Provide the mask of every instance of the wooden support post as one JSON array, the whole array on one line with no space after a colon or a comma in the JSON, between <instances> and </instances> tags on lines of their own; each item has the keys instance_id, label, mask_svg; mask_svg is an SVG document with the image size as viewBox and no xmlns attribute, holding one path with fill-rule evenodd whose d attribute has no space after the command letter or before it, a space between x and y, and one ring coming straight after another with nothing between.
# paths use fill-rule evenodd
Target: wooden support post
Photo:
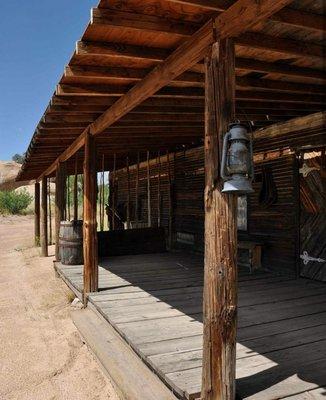
<instances>
[{"instance_id":1,"label":"wooden support post","mask_svg":"<svg viewBox=\"0 0 326 400\"><path fill-rule=\"evenodd\" d=\"M46 257L48 256L48 238L47 211L47 177L43 175L42 179L41 194L41 233L40 237L41 251L41 256Z\"/></svg>"},{"instance_id":2,"label":"wooden support post","mask_svg":"<svg viewBox=\"0 0 326 400\"><path fill-rule=\"evenodd\" d=\"M60 162L57 167L56 172L56 181L55 204L55 259L60 262L59 249L59 239L60 221L64 220L65 214L65 170L64 165Z\"/></svg>"},{"instance_id":3,"label":"wooden support post","mask_svg":"<svg viewBox=\"0 0 326 400\"><path fill-rule=\"evenodd\" d=\"M101 226L101 231L105 230L104 229L104 223L105 205L105 178L104 174L105 170L105 157L103 153L102 156L102 162L101 181L102 186L101 197L101 203L100 201L101 207L101 220L100 222Z\"/></svg>"},{"instance_id":4,"label":"wooden support post","mask_svg":"<svg viewBox=\"0 0 326 400\"><path fill-rule=\"evenodd\" d=\"M148 227L151 227L151 197L150 178L150 154L148 150L147 153L147 211L148 223Z\"/></svg>"},{"instance_id":5,"label":"wooden support post","mask_svg":"<svg viewBox=\"0 0 326 400\"><path fill-rule=\"evenodd\" d=\"M84 282L84 302L86 302L86 297L87 293L98 291L98 260L97 237L97 217L96 213L97 199L96 186L97 182L96 161L96 149L95 138L88 133L88 132L85 139L84 160L84 213L83 236L84 268L83 280Z\"/></svg>"},{"instance_id":6,"label":"wooden support post","mask_svg":"<svg viewBox=\"0 0 326 400\"><path fill-rule=\"evenodd\" d=\"M70 175L68 175L66 179L66 200L67 198L66 205L66 217L69 221L71 217L70 210L70 204L71 206L70 197Z\"/></svg>"},{"instance_id":7,"label":"wooden support post","mask_svg":"<svg viewBox=\"0 0 326 400\"><path fill-rule=\"evenodd\" d=\"M78 159L76 154L75 161L75 172L74 176L73 195L73 206L74 210L73 217L74 220L78 220Z\"/></svg>"},{"instance_id":8,"label":"wooden support post","mask_svg":"<svg viewBox=\"0 0 326 400\"><path fill-rule=\"evenodd\" d=\"M39 246L40 244L40 186L39 182L36 182L34 188L34 240L35 246Z\"/></svg>"},{"instance_id":9,"label":"wooden support post","mask_svg":"<svg viewBox=\"0 0 326 400\"><path fill-rule=\"evenodd\" d=\"M130 174L129 161L129 157L127 157L126 160L127 178L127 214L127 229L130 229Z\"/></svg>"},{"instance_id":10,"label":"wooden support post","mask_svg":"<svg viewBox=\"0 0 326 400\"><path fill-rule=\"evenodd\" d=\"M107 197L108 206L106 214L107 214L107 221L108 229L111 230L113 229L113 225L112 227L113 221L113 209L112 211L113 203L113 179L112 175L113 175L112 171L109 172L108 181L109 188L108 193L108 199Z\"/></svg>"},{"instance_id":11,"label":"wooden support post","mask_svg":"<svg viewBox=\"0 0 326 400\"><path fill-rule=\"evenodd\" d=\"M157 214L158 212L157 220L157 224L159 228L161 225L161 166L160 151L158 151L158 181L157 188L158 186L157 204Z\"/></svg>"},{"instance_id":12,"label":"wooden support post","mask_svg":"<svg viewBox=\"0 0 326 400\"><path fill-rule=\"evenodd\" d=\"M99 221L100 231L103 231L103 223L104 219L102 202L104 197L104 192L103 194L104 189L103 178L102 170L103 166L103 157L102 160L102 165L100 173L100 184L98 188L98 197L99 203L98 201L99 213Z\"/></svg>"},{"instance_id":13,"label":"wooden support post","mask_svg":"<svg viewBox=\"0 0 326 400\"><path fill-rule=\"evenodd\" d=\"M136 177L135 192L135 214L136 228L138 228L139 216L139 170L140 158L140 154L138 151L137 156Z\"/></svg>"},{"instance_id":14,"label":"wooden support post","mask_svg":"<svg viewBox=\"0 0 326 400\"><path fill-rule=\"evenodd\" d=\"M205 174L206 178L205 197L205 258L204 281L203 316L204 328L202 394L202 400L235 400L236 318L237 310L237 272L236 265L237 243L237 232L236 219L237 215L236 196L221 193L223 183L220 176L220 165L223 137L234 117L235 76L234 65L234 45L232 39L222 39L218 42L213 44L211 55L206 58L205 129Z\"/></svg>"},{"instance_id":15,"label":"wooden support post","mask_svg":"<svg viewBox=\"0 0 326 400\"><path fill-rule=\"evenodd\" d=\"M49 235L48 244L52 245L52 213L51 196L51 186L50 177L48 180L48 209L49 227Z\"/></svg>"},{"instance_id":16,"label":"wooden support post","mask_svg":"<svg viewBox=\"0 0 326 400\"><path fill-rule=\"evenodd\" d=\"M115 220L116 206L115 202L116 198L116 181L115 183L116 175L116 154L114 153L113 167L112 180L112 230L116 229L115 228ZM111 192L111 187L110 190Z\"/></svg>"}]
</instances>

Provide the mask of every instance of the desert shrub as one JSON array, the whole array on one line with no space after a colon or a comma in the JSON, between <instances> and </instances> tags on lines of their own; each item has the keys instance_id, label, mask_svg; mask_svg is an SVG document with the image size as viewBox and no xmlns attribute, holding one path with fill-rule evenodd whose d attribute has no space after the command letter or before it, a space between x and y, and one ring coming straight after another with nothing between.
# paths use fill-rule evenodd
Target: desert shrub
<instances>
[{"instance_id":1,"label":"desert shrub","mask_svg":"<svg viewBox=\"0 0 326 400\"><path fill-rule=\"evenodd\" d=\"M26 209L32 202L33 198L26 190L27 189L23 189L19 191L0 191L0 212L3 213L15 214L19 214L23 213Z\"/></svg>"}]
</instances>

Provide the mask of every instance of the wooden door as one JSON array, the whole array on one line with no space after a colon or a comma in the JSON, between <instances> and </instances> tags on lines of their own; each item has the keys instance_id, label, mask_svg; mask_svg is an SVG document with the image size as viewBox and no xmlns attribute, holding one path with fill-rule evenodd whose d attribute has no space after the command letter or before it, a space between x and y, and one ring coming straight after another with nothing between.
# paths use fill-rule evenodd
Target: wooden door
<instances>
[{"instance_id":1,"label":"wooden door","mask_svg":"<svg viewBox=\"0 0 326 400\"><path fill-rule=\"evenodd\" d=\"M326 281L326 167L325 148L320 150L303 152L301 156L301 164L299 172L300 180L300 268L301 276L322 281Z\"/></svg>"}]
</instances>

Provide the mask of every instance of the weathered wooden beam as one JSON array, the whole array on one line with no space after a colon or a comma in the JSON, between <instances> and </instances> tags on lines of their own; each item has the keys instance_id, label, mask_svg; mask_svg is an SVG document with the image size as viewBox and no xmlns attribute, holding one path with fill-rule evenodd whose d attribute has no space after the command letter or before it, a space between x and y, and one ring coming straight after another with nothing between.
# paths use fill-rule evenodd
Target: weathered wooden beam
<instances>
[{"instance_id":1,"label":"weathered wooden beam","mask_svg":"<svg viewBox=\"0 0 326 400\"><path fill-rule=\"evenodd\" d=\"M269 93L272 91L275 92L303 93L312 94L316 94L325 95L325 87L321 85L298 83L283 81L277 81L269 79L256 79L245 77L236 77L235 81L238 88L248 88L266 91Z\"/></svg>"},{"instance_id":2,"label":"weathered wooden beam","mask_svg":"<svg viewBox=\"0 0 326 400\"><path fill-rule=\"evenodd\" d=\"M40 238L41 252L41 256L46 257L48 256L48 226L47 222L48 218L47 205L47 177L43 177L42 179L41 192L41 233Z\"/></svg>"},{"instance_id":3,"label":"weathered wooden beam","mask_svg":"<svg viewBox=\"0 0 326 400\"><path fill-rule=\"evenodd\" d=\"M222 194L223 183L219 173L220 167L223 138L228 129L228 125L234 120L234 100L235 90L234 67L234 47L232 39L222 39L212 46L212 54L206 58L206 106L205 115L206 119L205 134L205 250L203 312L204 331L203 336L203 360L202 391L201 395L203 400L235 400L235 371L236 337L237 292L237 268L236 264L237 244L237 231L236 224L237 212L235 195Z\"/></svg>"},{"instance_id":4,"label":"weathered wooden beam","mask_svg":"<svg viewBox=\"0 0 326 400\"><path fill-rule=\"evenodd\" d=\"M312 30L325 31L325 19L323 15L320 15L295 9L286 6L283 10L281 10L270 17L271 20L275 22L281 22L293 26L300 28L304 28ZM223 11L227 8L232 4L232 0L173 0L169 0L169 2L181 4L188 5L196 6L203 10L209 10L217 12Z\"/></svg>"},{"instance_id":5,"label":"weathered wooden beam","mask_svg":"<svg viewBox=\"0 0 326 400\"><path fill-rule=\"evenodd\" d=\"M254 79L240 76L236 78L236 85L241 88L242 86L266 90L311 93L324 93L324 89L322 85L306 84L302 84L284 81L280 82L268 79ZM98 78L103 80L103 84L90 85L87 80L83 82L78 82L76 85L72 82L58 88L59 93L70 92L76 90L80 91L85 90L85 93L89 93L90 89L94 93L104 93L108 92L113 88L110 86L105 86L106 79L120 81L117 74L124 75L119 72L113 75L109 72L102 71L99 75ZM294 67L290 68L283 68L276 64L274 68L265 68L267 63L250 60L239 65L251 65L254 71L263 71L267 73L271 72L287 74L286 71L290 71L290 75L296 76L325 77L324 71L316 71L316 74L306 68L298 68ZM202 74L194 73L183 73L177 79L177 81L189 87L204 87L204 78ZM140 81L142 76L146 76L146 72L144 69L143 74L139 74L140 70L136 70L139 77L131 79L134 81ZM170 95L177 95L178 91L170 89ZM84 121L89 121L90 117L84 117ZM121 87L123 93L128 88ZM120 71L124 71L124 69L117 69ZM182 88L178 90L182 93ZM168 94L167 89L164 94ZM89 74L92 76L93 72ZM309 75L307 70L309 70Z\"/></svg>"},{"instance_id":6,"label":"weathered wooden beam","mask_svg":"<svg viewBox=\"0 0 326 400\"><path fill-rule=\"evenodd\" d=\"M312 85L302 84L302 89L298 83L288 82L284 82L284 87L288 86L287 93L283 90L280 82L264 79L254 79L243 77L239 77L237 86L236 97L239 101L245 99L254 100L261 99L265 101L280 101L301 102L310 101L313 103L325 103L325 95L323 92L323 87L319 85ZM167 98L194 99L198 100L204 98L204 89L199 87L166 87L151 95L152 97ZM97 85L79 84L78 86L72 85L58 85L57 90L61 93L65 93L69 94L74 93L77 95L93 97L94 96L107 95L110 91L112 85ZM142 83L140 80L131 90L129 86L119 86L113 88L115 97L119 93L119 98L112 108L128 96L132 90ZM91 124L93 128L93 132L100 132L102 128L99 124L107 110ZM296 94L302 92L310 96L308 100ZM112 119L111 125L128 112L113 120ZM42 129L42 123L39 123L39 129ZM78 127L72 127L72 129L78 130ZM245 90L245 88L250 88L250 90ZM130 108L129 112L134 108Z\"/></svg>"},{"instance_id":7,"label":"weathered wooden beam","mask_svg":"<svg viewBox=\"0 0 326 400\"><path fill-rule=\"evenodd\" d=\"M200 100L194 105L192 105L191 101L186 100L183 104L178 104L174 106L168 104L168 100L162 99L155 99L158 100L165 100L161 105L145 105L146 101L140 106L134 109L129 113L177 113L203 113L204 107L204 100ZM245 110L253 108L256 110L262 109L291 110L314 110L318 109L318 106L312 104L284 103L274 103L251 100L252 101L246 101L236 100L236 108L240 108ZM101 113L106 110L108 105L88 105L86 100L83 102L87 104L61 105L52 105L47 114L55 116L68 115L72 116L77 115L87 115L88 111L99 113Z\"/></svg>"},{"instance_id":8,"label":"weathered wooden beam","mask_svg":"<svg viewBox=\"0 0 326 400\"><path fill-rule=\"evenodd\" d=\"M236 70L241 70L258 72L267 74L272 73L281 74L285 76L292 76L312 78L325 81L326 75L325 71L321 70L295 66L290 64L281 64L245 58L236 58Z\"/></svg>"},{"instance_id":9,"label":"weathered wooden beam","mask_svg":"<svg viewBox=\"0 0 326 400\"><path fill-rule=\"evenodd\" d=\"M40 244L40 186L39 182L36 182L34 186L34 240L35 246L39 246Z\"/></svg>"},{"instance_id":10,"label":"weathered wooden beam","mask_svg":"<svg viewBox=\"0 0 326 400\"><path fill-rule=\"evenodd\" d=\"M107 80L121 82L139 81L145 77L150 71L150 69L106 67L83 65L79 65L77 66L67 66L65 69L65 80L61 83L73 83L73 81L68 78L78 78L79 81L82 77L87 83L87 79L91 79L95 78L103 80L103 84ZM281 64L245 58L236 58L236 70L253 71L267 73L275 73L287 76L294 76L318 79L325 79L326 75L325 71L308 68L300 67L293 65ZM192 85L205 83L203 73L192 72L187 71L175 78L174 82L185 83L192 84Z\"/></svg>"},{"instance_id":11,"label":"weathered wooden beam","mask_svg":"<svg viewBox=\"0 0 326 400\"><path fill-rule=\"evenodd\" d=\"M79 83L77 84L61 84L57 85L56 91L56 95L61 96L69 95L73 94L77 96L81 95L82 96L107 96L120 97L119 99L131 90L132 86L128 85L100 84L89 84ZM203 89L200 87L172 87L168 86L163 88L158 91L152 95L156 97L160 97L195 98L202 97L203 93Z\"/></svg>"},{"instance_id":12,"label":"weathered wooden beam","mask_svg":"<svg viewBox=\"0 0 326 400\"><path fill-rule=\"evenodd\" d=\"M282 10L272 16L271 20L275 22L279 22L299 28L303 28L315 31L325 32L326 28L326 20L324 15L320 15L312 13L286 7Z\"/></svg>"},{"instance_id":13,"label":"weathered wooden beam","mask_svg":"<svg viewBox=\"0 0 326 400\"><path fill-rule=\"evenodd\" d=\"M180 125L176 123L176 126L184 126L192 122L198 123L204 120L204 111L192 113L190 109L186 112L173 112L165 113L162 109L160 114L159 112L153 114L144 112L140 113L134 113L132 112L121 118L116 126L128 126L131 121L133 127L134 126L142 125L143 126L148 124L154 126L158 123L163 122L180 122ZM271 117L276 116L285 117L289 115L299 115L305 113L301 111L286 111L269 109L255 110L246 108L245 110L241 109L236 113L239 118L243 116L247 117L250 120L254 120L263 117L267 114ZM43 124L44 129L65 128L69 128L71 123L67 121L57 122L51 122ZM47 135L39 135L34 142L39 143L48 140L52 141L60 139L65 140L71 140L71 137ZM73 117L78 120L78 116Z\"/></svg>"},{"instance_id":14,"label":"weathered wooden beam","mask_svg":"<svg viewBox=\"0 0 326 400\"><path fill-rule=\"evenodd\" d=\"M278 52L296 57L303 57L310 56L322 58L323 51L323 47L319 45L309 43L309 46L297 40L279 37L275 41L275 37L255 32L254 34L248 33L242 35L235 39L238 45L243 46L270 51ZM116 48L118 52L123 52L123 59L129 60L131 68L134 60L141 60L150 61L155 64L160 64L169 56L170 52L164 49L159 49L145 48L145 53L139 46L120 46L114 43L110 44L98 42L90 43L79 42L78 46L85 48L82 54L86 54L93 57L107 58L118 57L112 50ZM324 79L324 75L323 71L307 68L302 68L292 65L289 67L294 68L292 74L287 65L279 65L279 68L283 68L284 74L289 75L295 75L308 74L309 78L313 74L320 79ZM250 65L245 62L246 58L236 58L236 69L240 68L241 63L246 69L250 70ZM188 68L192 70L204 73L202 64L197 64ZM264 69L268 68L272 69L277 67L277 63L270 63L263 60ZM252 60L252 62L259 63L259 60Z\"/></svg>"},{"instance_id":15,"label":"weathered wooden beam","mask_svg":"<svg viewBox=\"0 0 326 400\"><path fill-rule=\"evenodd\" d=\"M326 112L324 111L293 119L283 123L277 124L267 128L256 131L255 130L254 139L274 138L282 136L287 134L291 132L299 131L303 129L312 129L320 127L326 127Z\"/></svg>"},{"instance_id":16,"label":"weathered wooden beam","mask_svg":"<svg viewBox=\"0 0 326 400\"><path fill-rule=\"evenodd\" d=\"M111 9L110 10L95 8L91 9L91 25L96 26L102 26L106 27L110 26L114 26L126 28L141 32L145 31L171 34L183 36L191 35L196 29L198 25L190 23L185 23L181 21L173 20L165 18L160 18L156 16L119 11Z\"/></svg>"},{"instance_id":17,"label":"weathered wooden beam","mask_svg":"<svg viewBox=\"0 0 326 400\"><path fill-rule=\"evenodd\" d=\"M144 78L152 69L126 68L91 66L66 66L64 76L62 83L67 84L75 82L73 78L78 78L78 82L82 79L90 81L95 78L98 79L103 80L103 83L108 80L117 82L121 82L121 84L138 81ZM201 87L204 79L201 73L187 71L175 78L174 82L179 83L191 83L194 87L196 84Z\"/></svg>"},{"instance_id":18,"label":"weathered wooden beam","mask_svg":"<svg viewBox=\"0 0 326 400\"><path fill-rule=\"evenodd\" d=\"M275 37L263 34L258 34L251 32L247 32L237 38L237 44L243 46L264 50L273 51L289 55L306 57L308 56L321 59L323 58L324 51L323 46L316 44L310 42L308 46L306 42L291 39Z\"/></svg>"},{"instance_id":19,"label":"weathered wooden beam","mask_svg":"<svg viewBox=\"0 0 326 400\"><path fill-rule=\"evenodd\" d=\"M262 103L262 108L266 108L266 104L268 104L272 107L275 108L298 109L303 109L307 110L314 109L319 106L314 101L311 105L311 102L301 102L297 100L303 96L292 96L293 100L290 100L288 96L284 100L278 97L277 103L273 99L269 102L269 96L265 99L252 97L251 99L248 95L245 100L241 99L236 99L236 105L242 106L246 105L251 108L259 108ZM53 105L75 106L80 107L84 105L89 106L103 106L105 110L115 102L119 98L115 97L113 98L105 96L55 96L53 100ZM141 106L135 107L132 111L150 107L158 107L164 109L167 107L185 107L190 108L195 107L204 107L204 95L203 98L197 99L189 98L161 98L151 97L144 101ZM322 104L320 100L318 104ZM241 92L243 96L243 91L241 91Z\"/></svg>"},{"instance_id":20,"label":"weathered wooden beam","mask_svg":"<svg viewBox=\"0 0 326 400\"><path fill-rule=\"evenodd\" d=\"M63 219L64 221L65 197L65 181L66 175L64 166L62 162L59 162L56 166L56 175L55 184L56 182L55 191L55 259L60 262L59 247L59 236L60 224Z\"/></svg>"},{"instance_id":21,"label":"weathered wooden beam","mask_svg":"<svg viewBox=\"0 0 326 400\"><path fill-rule=\"evenodd\" d=\"M92 12L91 24L101 26L115 26L123 28L129 28L138 31L159 32L164 34L180 36L185 38L191 36L199 27L198 23L190 22L185 23L181 21L150 15L143 14L143 15L128 12L113 10L107 10L95 8ZM296 27L300 27L322 31L325 31L325 20L323 16L302 12L298 10L288 9L279 10L279 14L273 10L262 19L272 18L276 15L275 22L282 22ZM279 38L275 41L275 37L254 32L256 38L266 50L271 50L269 46L273 44L273 39L275 42L274 47L278 45L277 41L282 41L282 45L289 43L287 38ZM238 1L233 4L223 12L211 17L218 19L218 18L225 19L221 16L233 6L233 15L239 16L239 22L241 20L239 12L240 8L236 9L235 4L242 3L244 7L240 10L249 10L248 16L252 9L248 0L246 4ZM300 51L301 45L296 51L293 46L289 46L288 52ZM322 54L311 54L312 49L306 48L310 55L314 55L319 58ZM242 26L246 23L240 23L235 19L235 26ZM241 44L241 37L235 39L236 44ZM229 24L229 20L226 20L226 24ZM264 10L264 3L261 9ZM322 48L321 45L316 47ZM235 36L239 35L235 32ZM264 41L267 37L268 41ZM233 26L232 30L236 29ZM294 41L299 44L299 41Z\"/></svg>"},{"instance_id":22,"label":"weathered wooden beam","mask_svg":"<svg viewBox=\"0 0 326 400\"><path fill-rule=\"evenodd\" d=\"M96 187L97 183L96 162L96 147L94 138L87 130L85 137L84 160L84 206L83 243L84 263L83 280L84 284L83 288L84 304L87 300L87 293L98 291L98 260L97 235L96 196L97 198Z\"/></svg>"}]
</instances>

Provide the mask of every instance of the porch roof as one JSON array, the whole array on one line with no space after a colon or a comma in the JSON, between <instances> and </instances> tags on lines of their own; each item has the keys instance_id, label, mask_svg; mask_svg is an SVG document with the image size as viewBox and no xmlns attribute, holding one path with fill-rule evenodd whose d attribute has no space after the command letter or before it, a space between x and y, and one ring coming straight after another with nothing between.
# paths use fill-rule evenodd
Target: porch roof
<instances>
[{"instance_id":1,"label":"porch roof","mask_svg":"<svg viewBox=\"0 0 326 400\"><path fill-rule=\"evenodd\" d=\"M128 106L108 124L104 125L101 115L111 110L113 105L142 80L157 66L163 64L172 53L202 28L206 26L235 2L227 0L128 0L101 0L96 8L92 10L91 19L67 66L34 133L26 154L26 159L18 176L19 180L38 179L46 170L48 175L52 175L54 162L76 141L79 151L76 156L82 158L82 135L88 127L96 134L99 154L105 156L105 169L112 169L113 154L117 154L117 168L129 153L131 157L138 151L174 150L184 146L193 146L201 143L204 136L204 51L192 66L142 101L134 102L134 109ZM264 21L258 23L245 33L235 35L236 65L236 117L243 122L251 121L255 129L322 110L325 104L323 60L323 36L325 24L322 0L299 0L293 2ZM68 173L75 163L68 151L66 159ZM233 24L244 24L239 16ZM99 156L99 170L102 161ZM81 170L82 162L77 166Z\"/></svg>"}]
</instances>

